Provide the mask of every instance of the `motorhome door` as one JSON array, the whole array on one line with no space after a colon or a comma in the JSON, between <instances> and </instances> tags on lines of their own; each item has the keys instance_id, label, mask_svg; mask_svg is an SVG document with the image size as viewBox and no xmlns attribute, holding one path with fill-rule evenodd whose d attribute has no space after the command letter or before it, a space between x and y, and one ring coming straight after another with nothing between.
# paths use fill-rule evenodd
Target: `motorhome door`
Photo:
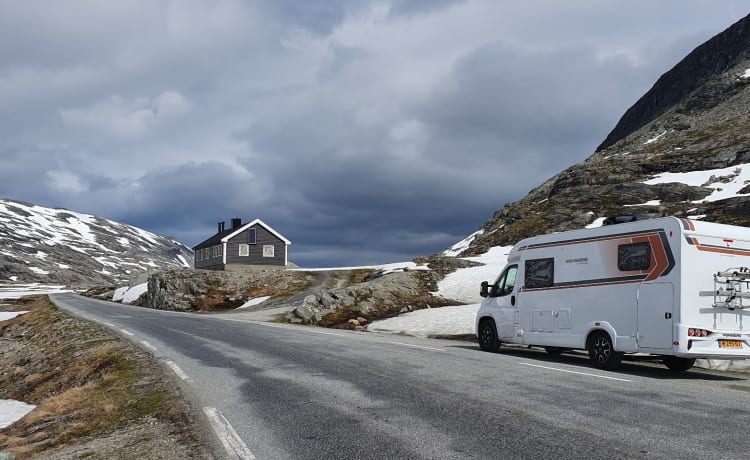
<instances>
[{"instance_id":1,"label":"motorhome door","mask_svg":"<svg viewBox=\"0 0 750 460\"><path fill-rule=\"evenodd\" d=\"M651 283L639 285L637 297L638 348L667 349L672 348L673 334L673 322L672 318L674 301L673 283Z\"/></svg>"},{"instance_id":2,"label":"motorhome door","mask_svg":"<svg viewBox=\"0 0 750 460\"><path fill-rule=\"evenodd\" d=\"M515 325L517 308L516 303L516 298L517 294L515 288L518 265L508 265L494 285L491 294L492 308L498 308L494 316L498 321L497 327L498 335L502 338L509 338L513 337L516 329Z\"/></svg>"}]
</instances>

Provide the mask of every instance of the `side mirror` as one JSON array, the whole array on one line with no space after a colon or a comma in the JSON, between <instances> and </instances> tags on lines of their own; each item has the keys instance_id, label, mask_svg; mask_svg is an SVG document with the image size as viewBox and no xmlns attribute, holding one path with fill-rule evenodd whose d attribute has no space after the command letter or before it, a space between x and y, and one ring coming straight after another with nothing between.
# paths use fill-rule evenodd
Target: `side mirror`
<instances>
[{"instance_id":1,"label":"side mirror","mask_svg":"<svg viewBox=\"0 0 750 460\"><path fill-rule=\"evenodd\" d=\"M480 296L484 298L488 297L489 295L489 284L487 281L483 281L480 286Z\"/></svg>"}]
</instances>

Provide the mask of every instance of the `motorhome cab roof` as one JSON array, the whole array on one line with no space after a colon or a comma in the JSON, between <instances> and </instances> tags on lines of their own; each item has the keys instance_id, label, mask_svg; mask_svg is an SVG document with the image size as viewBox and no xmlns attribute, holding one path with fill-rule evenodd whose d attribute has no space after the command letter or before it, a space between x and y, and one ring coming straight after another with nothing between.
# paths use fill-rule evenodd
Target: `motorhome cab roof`
<instances>
[{"instance_id":1,"label":"motorhome cab roof","mask_svg":"<svg viewBox=\"0 0 750 460\"><path fill-rule=\"evenodd\" d=\"M553 354L567 349L586 349L595 365L604 368L616 368L625 353L645 352L660 355L671 370L687 370L696 358L746 359L750 354L750 228L666 217L526 238L516 244L510 252L507 265L497 279L483 283L482 292L485 299L477 314L477 332L480 345L485 350L496 350L501 342L543 346Z\"/></svg>"}]
</instances>

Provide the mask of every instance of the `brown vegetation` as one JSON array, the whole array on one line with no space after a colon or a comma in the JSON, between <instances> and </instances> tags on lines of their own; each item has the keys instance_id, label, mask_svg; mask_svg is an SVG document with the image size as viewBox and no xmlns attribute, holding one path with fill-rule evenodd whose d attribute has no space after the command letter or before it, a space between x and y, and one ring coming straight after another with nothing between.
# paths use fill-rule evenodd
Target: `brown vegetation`
<instances>
[{"instance_id":1,"label":"brown vegetation","mask_svg":"<svg viewBox=\"0 0 750 460\"><path fill-rule=\"evenodd\" d=\"M38 406L24 418L0 432L0 450L8 451L20 458L203 458L210 457L201 446L189 412L172 383L163 376L161 368L149 354L118 338L102 327L75 318L59 310L45 297L27 297L4 309L30 312L0 324L0 340L2 344L0 364L0 398L20 400Z\"/></svg>"}]
</instances>

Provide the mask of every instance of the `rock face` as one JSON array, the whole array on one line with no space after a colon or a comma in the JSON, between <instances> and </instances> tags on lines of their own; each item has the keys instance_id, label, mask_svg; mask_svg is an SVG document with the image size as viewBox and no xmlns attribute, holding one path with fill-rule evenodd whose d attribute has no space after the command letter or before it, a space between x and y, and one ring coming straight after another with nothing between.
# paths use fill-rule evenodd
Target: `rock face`
<instances>
[{"instance_id":1,"label":"rock face","mask_svg":"<svg viewBox=\"0 0 750 460\"><path fill-rule=\"evenodd\" d=\"M270 267L264 268L258 267L240 271L227 272L184 269L161 272L148 277L148 291L136 304L150 308L174 311L210 311L234 309L251 299L268 296L275 299L289 297L307 288L310 283L310 276L302 272L287 271L281 268Z\"/></svg>"},{"instance_id":2,"label":"rock face","mask_svg":"<svg viewBox=\"0 0 750 460\"><path fill-rule=\"evenodd\" d=\"M61 209L52 209L18 201L0 200L0 280L24 282L54 282L79 285L126 284L128 279L151 271L192 265L193 257L192 250L168 237L159 236L141 229L102 218Z\"/></svg>"},{"instance_id":3,"label":"rock face","mask_svg":"<svg viewBox=\"0 0 750 460\"><path fill-rule=\"evenodd\" d=\"M522 238L543 233L580 228L600 217L624 214L635 214L656 217L668 215L702 218L708 221L750 226L750 186L740 182L738 192L725 199L717 199L710 196L738 179L743 170L750 169L750 23L748 16L699 47L660 79L624 116L595 153L586 160L563 171L534 189L524 198L497 211L460 255L465 256L481 254L493 246L514 244ZM645 182L662 173L681 173L728 168L701 184L663 183L649 185Z\"/></svg>"},{"instance_id":4,"label":"rock face","mask_svg":"<svg viewBox=\"0 0 750 460\"><path fill-rule=\"evenodd\" d=\"M293 322L351 329L356 329L364 323L371 320L395 315L403 311L410 311L435 306L442 306L456 302L432 296L429 290L434 290L436 273L430 271L411 271L386 274L345 288L315 292L305 297L301 305L288 313L285 318Z\"/></svg>"},{"instance_id":5,"label":"rock face","mask_svg":"<svg viewBox=\"0 0 750 460\"><path fill-rule=\"evenodd\" d=\"M701 111L724 99L736 90L733 85L713 85L709 83L717 76L729 71L750 58L750 16L747 16L694 50L672 69L657 80L653 87L626 112L612 131L597 149L599 151L606 149L647 124L688 98L693 100L688 106ZM703 89L697 98L689 98L692 92Z\"/></svg>"}]
</instances>

